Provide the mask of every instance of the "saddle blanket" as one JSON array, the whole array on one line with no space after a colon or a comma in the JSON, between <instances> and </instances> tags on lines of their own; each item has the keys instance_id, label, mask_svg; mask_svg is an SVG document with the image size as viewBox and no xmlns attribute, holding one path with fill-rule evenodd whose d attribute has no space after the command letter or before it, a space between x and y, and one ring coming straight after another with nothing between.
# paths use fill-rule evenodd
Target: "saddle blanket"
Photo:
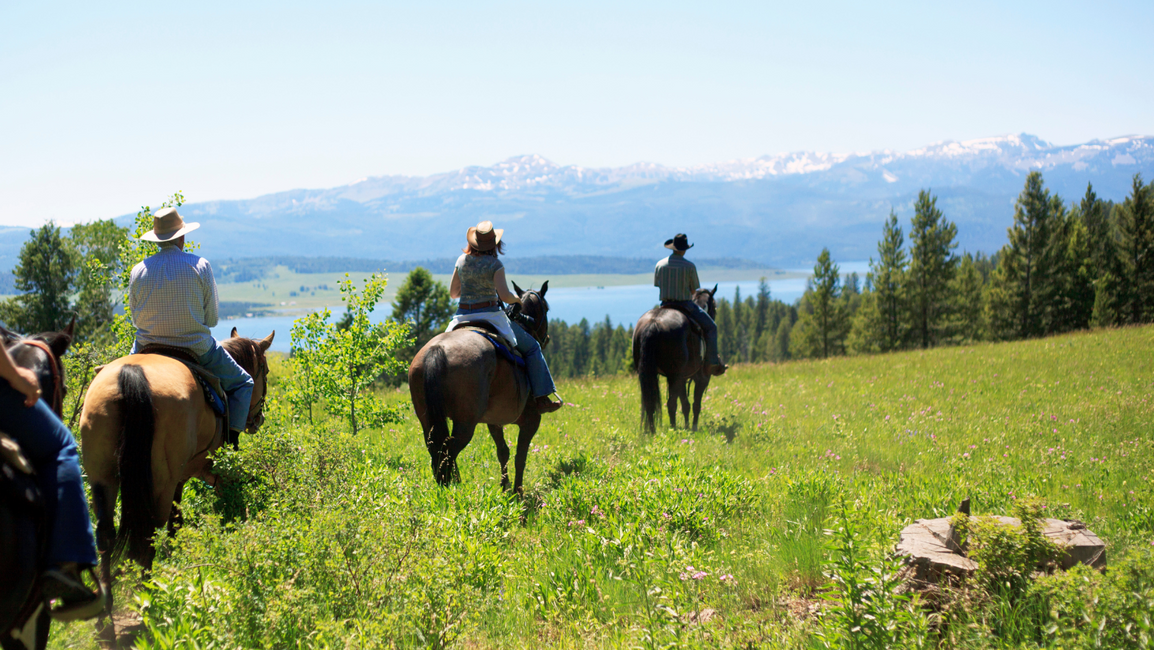
<instances>
[{"instance_id":1,"label":"saddle blanket","mask_svg":"<svg viewBox=\"0 0 1154 650\"><path fill-rule=\"evenodd\" d=\"M495 337L489 333L475 329L471 330L472 331L484 337L491 342L500 356L511 362L516 366L521 368L525 368L525 362L523 358Z\"/></svg>"}]
</instances>

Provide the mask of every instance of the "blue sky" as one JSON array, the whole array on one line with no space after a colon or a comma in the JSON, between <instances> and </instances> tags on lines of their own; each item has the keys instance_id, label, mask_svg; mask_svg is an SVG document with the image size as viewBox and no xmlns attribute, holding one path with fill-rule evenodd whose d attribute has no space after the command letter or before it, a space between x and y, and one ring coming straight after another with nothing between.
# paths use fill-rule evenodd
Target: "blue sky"
<instances>
[{"instance_id":1,"label":"blue sky","mask_svg":"<svg viewBox=\"0 0 1154 650\"><path fill-rule=\"evenodd\" d=\"M250 197L298 187L331 187L382 174L424 175L535 152L563 165L614 166L643 161L686 166L798 150L839 152L915 148L931 142L1027 132L1062 145L1127 134L1154 134L1153 2L876 3L794 2L367 3L327 2L66 3L0 1L0 225L37 225L51 219L66 223L120 215L182 189L191 201Z\"/></svg>"}]
</instances>

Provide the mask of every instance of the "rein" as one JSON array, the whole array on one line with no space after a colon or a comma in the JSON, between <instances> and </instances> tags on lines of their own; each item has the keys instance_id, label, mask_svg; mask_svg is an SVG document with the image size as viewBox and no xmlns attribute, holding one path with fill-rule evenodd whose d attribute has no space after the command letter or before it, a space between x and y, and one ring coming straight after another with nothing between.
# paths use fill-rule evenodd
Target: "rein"
<instances>
[{"instance_id":1,"label":"rein","mask_svg":"<svg viewBox=\"0 0 1154 650\"><path fill-rule=\"evenodd\" d=\"M41 341L34 339L24 339L18 342L38 348L44 352L48 357L54 386L53 391L52 409L59 418L63 419L63 379L56 356L47 344Z\"/></svg>"}]
</instances>

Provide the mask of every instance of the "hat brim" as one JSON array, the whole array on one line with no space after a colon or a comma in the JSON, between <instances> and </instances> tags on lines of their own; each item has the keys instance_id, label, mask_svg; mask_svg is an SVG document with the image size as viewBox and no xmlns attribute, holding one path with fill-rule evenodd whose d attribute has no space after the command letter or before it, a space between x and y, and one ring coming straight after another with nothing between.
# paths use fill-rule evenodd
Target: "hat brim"
<instances>
[{"instance_id":1,"label":"hat brim","mask_svg":"<svg viewBox=\"0 0 1154 650\"><path fill-rule=\"evenodd\" d=\"M664 247L671 250L680 251L684 251L692 248L695 244L689 244L686 248L682 249L676 247L673 241L674 240L670 240L665 243Z\"/></svg>"},{"instance_id":2,"label":"hat brim","mask_svg":"<svg viewBox=\"0 0 1154 650\"><path fill-rule=\"evenodd\" d=\"M480 246L477 240L477 231L476 227L470 227L467 232L467 240L470 246L481 251L487 251L497 247L501 242L503 234L503 229L495 229L492 231L495 236L492 246L484 248Z\"/></svg>"},{"instance_id":3,"label":"hat brim","mask_svg":"<svg viewBox=\"0 0 1154 650\"><path fill-rule=\"evenodd\" d=\"M183 227L171 233L166 233L160 236L153 231L145 233L139 237L140 240L161 243L175 239L180 237L199 228L200 222L186 222Z\"/></svg>"}]
</instances>

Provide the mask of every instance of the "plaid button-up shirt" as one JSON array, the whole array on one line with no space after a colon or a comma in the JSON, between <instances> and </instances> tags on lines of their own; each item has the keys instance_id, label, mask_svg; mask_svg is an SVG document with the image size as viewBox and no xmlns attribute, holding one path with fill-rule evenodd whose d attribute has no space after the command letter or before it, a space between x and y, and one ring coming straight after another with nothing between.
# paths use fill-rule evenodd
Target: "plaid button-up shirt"
<instances>
[{"instance_id":1,"label":"plaid button-up shirt","mask_svg":"<svg viewBox=\"0 0 1154 650\"><path fill-rule=\"evenodd\" d=\"M161 247L159 252L139 263L132 269L129 286L129 302L138 346L161 344L189 349L199 357L208 352L214 345L210 329L218 323L218 294L211 267L208 261L198 256L181 251L179 247L170 245Z\"/></svg>"},{"instance_id":2,"label":"plaid button-up shirt","mask_svg":"<svg viewBox=\"0 0 1154 650\"><path fill-rule=\"evenodd\" d=\"M654 285L660 289L660 300L688 301L693 299L693 293L700 285L695 265L683 256L674 253L656 263Z\"/></svg>"}]
</instances>

